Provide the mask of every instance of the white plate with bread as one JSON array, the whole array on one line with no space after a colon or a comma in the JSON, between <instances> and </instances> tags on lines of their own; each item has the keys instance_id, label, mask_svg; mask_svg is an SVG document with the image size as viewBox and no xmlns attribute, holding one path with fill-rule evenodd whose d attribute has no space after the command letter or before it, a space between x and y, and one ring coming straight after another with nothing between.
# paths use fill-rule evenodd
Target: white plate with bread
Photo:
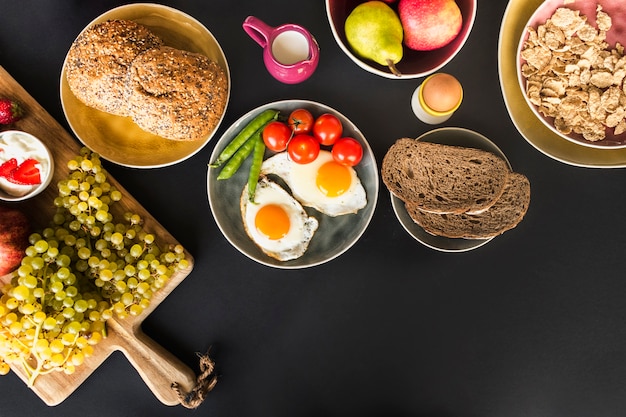
<instances>
[{"instance_id":1,"label":"white plate with bread","mask_svg":"<svg viewBox=\"0 0 626 417\"><path fill-rule=\"evenodd\" d=\"M118 7L101 15L88 24L71 44L63 65L60 82L61 103L70 128L82 143L109 161L133 168L153 168L167 166L183 161L200 151L214 135L223 119L229 101L231 81L227 61L218 41L204 25L189 15L167 6L148 3L138 3Z\"/></svg>"},{"instance_id":2,"label":"white plate with bread","mask_svg":"<svg viewBox=\"0 0 626 417\"><path fill-rule=\"evenodd\" d=\"M394 211L403 228L414 238L426 246L444 252L464 252L481 247L503 233L517 226L527 212L530 201L530 183L524 175L513 171L504 153L491 141L479 133L463 128L447 127L430 131L416 139L402 138L395 142L385 155L381 168L381 178L389 190Z\"/></svg>"}]
</instances>

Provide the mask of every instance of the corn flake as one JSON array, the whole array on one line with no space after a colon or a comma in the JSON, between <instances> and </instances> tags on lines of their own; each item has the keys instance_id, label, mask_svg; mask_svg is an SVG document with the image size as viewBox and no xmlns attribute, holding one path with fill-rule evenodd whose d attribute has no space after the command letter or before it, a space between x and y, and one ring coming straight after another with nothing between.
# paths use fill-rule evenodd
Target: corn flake
<instances>
[{"instance_id":1,"label":"corn flake","mask_svg":"<svg viewBox=\"0 0 626 417\"><path fill-rule=\"evenodd\" d=\"M547 117L553 118L555 129L564 134L579 133L588 141L598 141L605 138L607 128L614 129L615 136L626 132L626 59L623 46L619 43L611 50L606 42L606 32L611 28L612 22L611 17L598 6L596 10L596 27L592 26L581 12L564 7L558 8L546 22L536 28L527 28L529 37L522 47L521 56L524 61L521 72L526 81L526 94L530 102L535 105L540 113Z\"/></svg>"}]
</instances>

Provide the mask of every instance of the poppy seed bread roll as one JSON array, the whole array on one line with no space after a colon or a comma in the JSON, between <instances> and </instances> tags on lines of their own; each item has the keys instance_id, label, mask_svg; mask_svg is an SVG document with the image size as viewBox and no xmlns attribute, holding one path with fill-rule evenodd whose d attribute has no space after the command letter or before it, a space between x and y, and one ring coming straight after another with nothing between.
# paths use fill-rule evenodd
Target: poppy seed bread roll
<instances>
[{"instance_id":1,"label":"poppy seed bread roll","mask_svg":"<svg viewBox=\"0 0 626 417\"><path fill-rule=\"evenodd\" d=\"M69 88L76 97L86 105L105 112L121 116L129 115L128 101L130 93L129 74L129 68L136 57L147 50L163 45L161 39L144 26L129 20L109 20L91 26L81 33L72 44L69 50L66 63L66 76Z\"/></svg>"},{"instance_id":2,"label":"poppy seed bread roll","mask_svg":"<svg viewBox=\"0 0 626 417\"><path fill-rule=\"evenodd\" d=\"M218 124L224 111L227 100L228 85L225 72L219 65L203 55L166 46L146 50L133 61L130 69L131 85L131 92L129 100L129 114L135 123L144 130L159 136L174 140L198 140L209 134Z\"/></svg>"}]
</instances>

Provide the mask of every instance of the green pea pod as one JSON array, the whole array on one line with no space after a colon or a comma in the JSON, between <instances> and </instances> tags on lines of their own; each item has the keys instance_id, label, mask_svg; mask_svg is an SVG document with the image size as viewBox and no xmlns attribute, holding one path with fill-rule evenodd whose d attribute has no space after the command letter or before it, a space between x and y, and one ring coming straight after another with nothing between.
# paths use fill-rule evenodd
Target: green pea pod
<instances>
[{"instance_id":1,"label":"green pea pod","mask_svg":"<svg viewBox=\"0 0 626 417\"><path fill-rule=\"evenodd\" d=\"M231 141L222 151L215 162L209 165L214 168L218 167L231 158L240 147L244 145L249 138L256 133L262 131L266 124L273 120L277 119L279 111L271 109L269 109L262 112L250 121Z\"/></svg>"},{"instance_id":2,"label":"green pea pod","mask_svg":"<svg viewBox=\"0 0 626 417\"><path fill-rule=\"evenodd\" d=\"M253 156L252 163L249 174L248 185L248 197L250 202L254 203L254 199L257 185L265 152L266 147L261 135L256 136L256 141L253 152Z\"/></svg>"},{"instance_id":3,"label":"green pea pod","mask_svg":"<svg viewBox=\"0 0 626 417\"><path fill-rule=\"evenodd\" d=\"M244 161L252 152L255 146L256 141L257 137L260 137L260 133L256 133L251 137L241 146L236 151L228 160L224 166L221 170L217 177L218 180L222 180L227 179L233 176L237 171L240 167Z\"/></svg>"}]
</instances>

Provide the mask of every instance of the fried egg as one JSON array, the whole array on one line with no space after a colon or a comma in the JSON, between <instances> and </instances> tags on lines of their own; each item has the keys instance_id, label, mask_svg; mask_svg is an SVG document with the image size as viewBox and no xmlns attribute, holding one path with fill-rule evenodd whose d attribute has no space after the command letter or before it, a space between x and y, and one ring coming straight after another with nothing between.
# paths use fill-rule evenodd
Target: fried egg
<instances>
[{"instance_id":1,"label":"fried egg","mask_svg":"<svg viewBox=\"0 0 626 417\"><path fill-rule=\"evenodd\" d=\"M366 193L354 168L340 164L334 161L331 152L325 150L321 150L318 157L312 162L307 164L299 164L290 160L286 152L277 154L264 161L260 172L264 175L273 174L283 179L293 195L302 205L313 208L331 217L357 212L366 206L367 202Z\"/></svg>"},{"instance_id":2,"label":"fried egg","mask_svg":"<svg viewBox=\"0 0 626 417\"><path fill-rule=\"evenodd\" d=\"M297 201L281 186L263 177L258 182L253 203L248 199L248 185L245 186L240 199L240 207L245 230L254 243L267 255L280 261L286 261L298 258L304 254L319 224L316 218L308 216L301 204Z\"/></svg>"}]
</instances>

